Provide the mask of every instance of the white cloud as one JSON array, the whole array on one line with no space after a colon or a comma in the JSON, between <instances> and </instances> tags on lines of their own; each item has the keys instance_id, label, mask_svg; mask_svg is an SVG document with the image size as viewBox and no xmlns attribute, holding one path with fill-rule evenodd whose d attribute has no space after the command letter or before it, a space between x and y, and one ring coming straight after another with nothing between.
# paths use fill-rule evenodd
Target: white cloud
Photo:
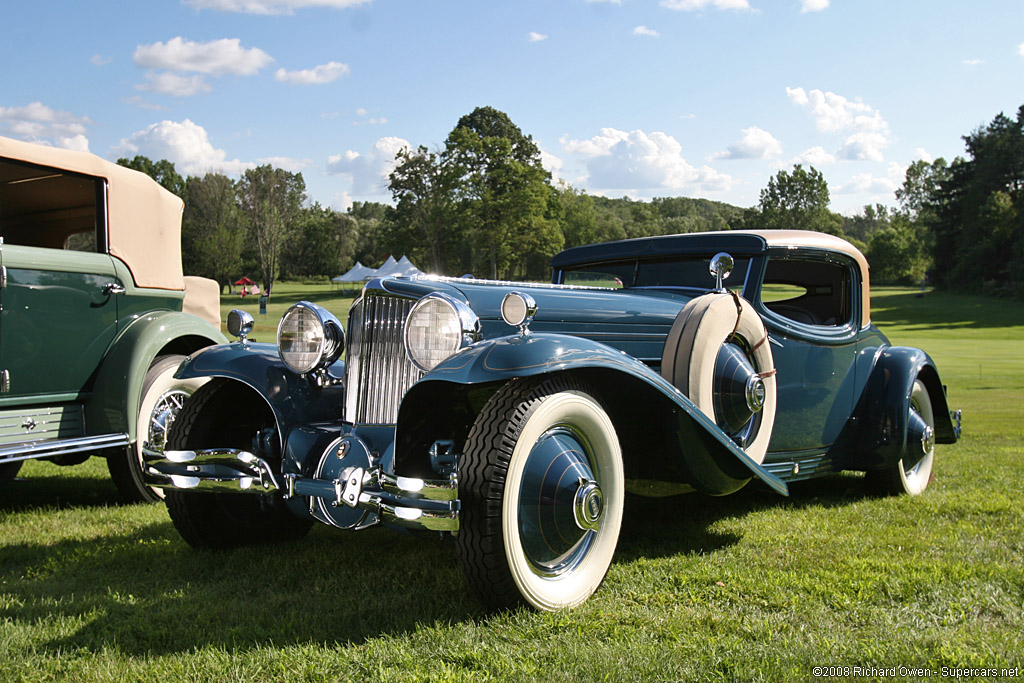
<instances>
[{"instance_id":1,"label":"white cloud","mask_svg":"<svg viewBox=\"0 0 1024 683\"><path fill-rule=\"evenodd\" d=\"M584 0L589 4L613 4L620 5L622 0Z\"/></svg>"},{"instance_id":2,"label":"white cloud","mask_svg":"<svg viewBox=\"0 0 1024 683\"><path fill-rule=\"evenodd\" d=\"M914 149L914 156L915 160L921 160L927 163L931 164L934 160L933 156L923 148L919 147Z\"/></svg>"},{"instance_id":3,"label":"white cloud","mask_svg":"<svg viewBox=\"0 0 1024 683\"><path fill-rule=\"evenodd\" d=\"M649 28L643 25L639 25L633 29L633 34L639 36L655 37L659 37L660 35L658 31Z\"/></svg>"},{"instance_id":4,"label":"white cloud","mask_svg":"<svg viewBox=\"0 0 1024 683\"><path fill-rule=\"evenodd\" d=\"M854 194L868 196L872 199L883 199L892 200L894 193L902 184L905 178L906 168L892 161L888 166L885 177L876 176L870 173L857 174L846 183L838 187L835 194Z\"/></svg>"},{"instance_id":5,"label":"white cloud","mask_svg":"<svg viewBox=\"0 0 1024 683\"><path fill-rule=\"evenodd\" d=\"M325 64L317 66L311 69L292 71L288 71L282 68L275 73L275 80L301 85L317 85L329 83L349 74L351 70L347 64L332 61Z\"/></svg>"},{"instance_id":6,"label":"white cloud","mask_svg":"<svg viewBox=\"0 0 1024 683\"><path fill-rule=\"evenodd\" d=\"M714 158L727 159L763 159L776 158L782 154L782 144L768 132L755 126L743 130L743 136L740 141L732 145L724 152L714 155Z\"/></svg>"},{"instance_id":7,"label":"white cloud","mask_svg":"<svg viewBox=\"0 0 1024 683\"><path fill-rule=\"evenodd\" d=\"M564 161L559 157L541 149L541 161L542 165L547 171L551 173L553 180L563 179L562 173L562 169L564 165Z\"/></svg>"},{"instance_id":8,"label":"white cloud","mask_svg":"<svg viewBox=\"0 0 1024 683\"><path fill-rule=\"evenodd\" d=\"M835 156L847 160L857 160L880 161L885 160L881 151L889 145L889 127L879 112L870 106L858 100L851 100L832 92L825 92L815 89L808 92L801 88L787 88L786 92L791 101L809 111L815 120L817 130L828 133L840 133L847 136Z\"/></svg>"},{"instance_id":9,"label":"white cloud","mask_svg":"<svg viewBox=\"0 0 1024 683\"><path fill-rule=\"evenodd\" d=\"M198 74L189 76L168 72L150 71L145 74L147 82L134 86L139 90L155 92L176 97L188 97L204 92L209 92L212 88L206 81L205 76Z\"/></svg>"},{"instance_id":10,"label":"white cloud","mask_svg":"<svg viewBox=\"0 0 1024 683\"><path fill-rule=\"evenodd\" d=\"M528 37L528 42L541 42L547 40L549 36L545 34L543 34L536 32L529 32Z\"/></svg>"},{"instance_id":11,"label":"white cloud","mask_svg":"<svg viewBox=\"0 0 1024 683\"><path fill-rule=\"evenodd\" d=\"M69 112L56 110L37 101L22 107L0 107L0 130L6 135L31 142L49 145L79 151L89 151L89 142L86 136L86 126L92 123L88 117L78 117Z\"/></svg>"},{"instance_id":12,"label":"white cloud","mask_svg":"<svg viewBox=\"0 0 1024 683\"><path fill-rule=\"evenodd\" d=\"M751 9L747 0L661 0L660 5L668 9L683 11L695 11L702 10L709 7L720 10L749 10Z\"/></svg>"},{"instance_id":13,"label":"white cloud","mask_svg":"<svg viewBox=\"0 0 1024 683\"><path fill-rule=\"evenodd\" d=\"M118 156L133 156L139 154L155 159L166 159L174 164L177 171L183 175L202 175L208 172L219 172L231 175L238 175L245 170L255 167L254 163L227 159L225 150L215 148L209 140L205 129L186 118L180 122L165 120L151 125L122 140L113 150Z\"/></svg>"},{"instance_id":14,"label":"white cloud","mask_svg":"<svg viewBox=\"0 0 1024 683\"><path fill-rule=\"evenodd\" d=\"M970 58L968 59L964 59L962 63L967 66L972 66L970 67L979 66L985 63L983 59L977 58Z\"/></svg>"},{"instance_id":15,"label":"white cloud","mask_svg":"<svg viewBox=\"0 0 1024 683\"><path fill-rule=\"evenodd\" d=\"M1022 56L1024 56L1024 43L1021 43L1018 47L1018 54Z\"/></svg>"},{"instance_id":16,"label":"white cloud","mask_svg":"<svg viewBox=\"0 0 1024 683\"><path fill-rule=\"evenodd\" d=\"M341 154L333 155L328 158L326 169L328 174L350 176L352 184L352 192L358 195L369 194L374 195L387 194L388 176L395 166L395 156L402 149L412 147L408 141L398 137L385 137L377 140L372 149L364 155L351 149Z\"/></svg>"},{"instance_id":17,"label":"white cloud","mask_svg":"<svg viewBox=\"0 0 1024 683\"><path fill-rule=\"evenodd\" d=\"M651 194L668 191L677 192L713 192L728 190L734 182L732 178L707 166L697 168L688 163L682 155L682 147L673 137L661 132L646 133L640 130L626 132L611 128L602 128L599 134L588 140L573 140L563 137L561 141L565 152L586 157L587 178L586 185L592 191L604 192L627 191L642 194Z\"/></svg>"},{"instance_id":18,"label":"white cloud","mask_svg":"<svg viewBox=\"0 0 1024 683\"><path fill-rule=\"evenodd\" d=\"M296 173L313 166L314 162L312 159L299 159L288 157L265 157L257 160L257 165L270 165L273 167L282 169L289 172Z\"/></svg>"},{"instance_id":19,"label":"white cloud","mask_svg":"<svg viewBox=\"0 0 1024 683\"><path fill-rule=\"evenodd\" d=\"M369 112L366 108L360 107L355 112L360 120L354 121L353 125L359 126L364 124L375 125L382 125L388 123L388 119L385 117L368 117Z\"/></svg>"},{"instance_id":20,"label":"white cloud","mask_svg":"<svg viewBox=\"0 0 1024 683\"><path fill-rule=\"evenodd\" d=\"M220 11L266 15L279 14L292 14L297 10L309 7L342 9L372 2L372 0L183 0L184 3L199 9L208 9Z\"/></svg>"},{"instance_id":21,"label":"white cloud","mask_svg":"<svg viewBox=\"0 0 1024 683\"><path fill-rule=\"evenodd\" d=\"M888 139L884 134L871 132L860 132L849 136L837 153L839 159L857 161L862 160L880 162L885 160L881 150L888 146Z\"/></svg>"},{"instance_id":22,"label":"white cloud","mask_svg":"<svg viewBox=\"0 0 1024 683\"><path fill-rule=\"evenodd\" d=\"M111 57L105 57L99 54L94 54L90 59L91 63L96 66L104 66L111 63L114 59Z\"/></svg>"},{"instance_id":23,"label":"white cloud","mask_svg":"<svg viewBox=\"0 0 1024 683\"><path fill-rule=\"evenodd\" d=\"M242 48L239 39L221 39L203 43L185 40L181 37L176 37L164 43L159 42L148 45L139 45L133 55L135 63L144 68L199 73L217 76L228 74L237 75L253 75L274 60L260 48Z\"/></svg>"},{"instance_id":24,"label":"white cloud","mask_svg":"<svg viewBox=\"0 0 1024 683\"><path fill-rule=\"evenodd\" d=\"M794 160L793 164L801 164L818 167L832 164L836 162L836 157L820 146L815 146L805 151Z\"/></svg>"},{"instance_id":25,"label":"white cloud","mask_svg":"<svg viewBox=\"0 0 1024 683\"><path fill-rule=\"evenodd\" d=\"M829 5L829 0L801 0L801 13L817 12L826 9Z\"/></svg>"}]
</instances>

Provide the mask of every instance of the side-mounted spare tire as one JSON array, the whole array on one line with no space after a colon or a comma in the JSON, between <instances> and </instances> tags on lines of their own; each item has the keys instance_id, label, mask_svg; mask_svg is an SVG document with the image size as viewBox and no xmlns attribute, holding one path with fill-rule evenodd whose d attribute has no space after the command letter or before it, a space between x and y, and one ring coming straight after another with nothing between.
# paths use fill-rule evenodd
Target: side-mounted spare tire
<instances>
[{"instance_id":1,"label":"side-mounted spare tire","mask_svg":"<svg viewBox=\"0 0 1024 683\"><path fill-rule=\"evenodd\" d=\"M767 452L775 420L777 390L774 363L766 329L762 320L749 303L733 293L710 293L691 300L676 317L663 350L661 372L740 447L755 463L762 464ZM684 459L699 491L714 494L732 493L750 480L741 468L724 468L702 449L691 443L680 443ZM691 430L681 429L681 435Z\"/></svg>"}]
</instances>

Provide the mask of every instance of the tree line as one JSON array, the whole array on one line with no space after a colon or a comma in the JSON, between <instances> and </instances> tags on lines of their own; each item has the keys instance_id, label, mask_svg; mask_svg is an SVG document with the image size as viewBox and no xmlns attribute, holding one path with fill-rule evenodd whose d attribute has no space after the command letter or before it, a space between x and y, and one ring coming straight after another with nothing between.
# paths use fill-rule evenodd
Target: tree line
<instances>
[{"instance_id":1,"label":"tree line","mask_svg":"<svg viewBox=\"0 0 1024 683\"><path fill-rule=\"evenodd\" d=\"M881 284L918 284L928 279L941 286L1024 297L1024 218L1020 196L1024 187L1024 105L1013 119L1002 115L964 137L967 157L913 162L895 196L896 206L870 205L851 217L831 212L828 186L818 169L797 165L770 178L755 207L743 208L704 199L669 197L643 201L595 196L553 179L542 166L539 147L503 112L483 106L460 118L439 149L420 147L400 151L388 181L394 204L358 202L344 212L309 201L302 175L267 166L246 170L237 180L215 173L182 179L170 162L138 156L117 163L145 172L185 201L182 232L183 265L187 273L211 277L227 287L243 273L256 274L266 290L277 280L331 277L347 271L357 261L376 267L390 254L407 255L426 272L507 279L547 279L549 259L563 248L602 241L664 234L733 229L810 229L844 236L866 253L873 282Z\"/></svg>"}]
</instances>

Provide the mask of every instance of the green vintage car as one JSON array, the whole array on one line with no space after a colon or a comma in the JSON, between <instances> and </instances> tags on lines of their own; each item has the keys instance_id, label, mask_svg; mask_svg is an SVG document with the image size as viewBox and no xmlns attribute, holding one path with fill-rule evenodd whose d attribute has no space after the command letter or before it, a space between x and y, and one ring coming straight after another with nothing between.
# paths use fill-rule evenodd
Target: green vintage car
<instances>
[{"instance_id":1,"label":"green vintage car","mask_svg":"<svg viewBox=\"0 0 1024 683\"><path fill-rule=\"evenodd\" d=\"M106 458L112 478L123 497L131 501L156 501L162 494L142 481L142 445L161 450L168 426L184 400L203 380L179 381L172 376L186 355L202 347L227 341L220 331L219 288L214 281L182 275L180 239L182 201L146 176L90 154L52 148L0 137L0 486L13 480L25 459L44 459L59 465L75 465L95 454Z\"/></svg>"},{"instance_id":2,"label":"green vintage car","mask_svg":"<svg viewBox=\"0 0 1024 683\"><path fill-rule=\"evenodd\" d=\"M754 480L786 496L789 483L844 470L864 471L866 483L882 493L922 494L931 479L936 443L954 443L959 436L959 414L950 412L935 363L920 349L892 346L871 321L867 260L854 246L833 236L798 231L739 231L644 238L568 249L554 258L552 284L493 282L461 278L399 277L370 280L350 310L347 334L333 314L307 301L292 306L279 321L277 345L246 342L252 318L233 311L227 326L241 341L202 350L180 367L178 378L210 380L187 403L172 428L167 446L146 468L152 483L168 489L166 501L172 521L187 543L202 549L297 539L315 521L351 531L378 524L408 531L452 534L468 584L484 603L498 608L521 604L544 610L579 605L600 585L611 563L622 525L625 495L734 494Z\"/></svg>"}]
</instances>

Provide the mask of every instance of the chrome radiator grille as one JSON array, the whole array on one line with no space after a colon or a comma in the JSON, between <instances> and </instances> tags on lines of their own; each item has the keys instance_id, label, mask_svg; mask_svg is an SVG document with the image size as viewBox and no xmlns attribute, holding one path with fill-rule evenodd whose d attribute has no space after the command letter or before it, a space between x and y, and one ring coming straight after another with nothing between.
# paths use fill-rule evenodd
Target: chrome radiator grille
<instances>
[{"instance_id":1,"label":"chrome radiator grille","mask_svg":"<svg viewBox=\"0 0 1024 683\"><path fill-rule=\"evenodd\" d=\"M405 321L416 300L375 291L369 289L351 309L349 315L349 335L346 371L346 420L358 424L396 424L401 401L406 391L424 375L408 360L404 346L404 331Z\"/></svg>"}]
</instances>

